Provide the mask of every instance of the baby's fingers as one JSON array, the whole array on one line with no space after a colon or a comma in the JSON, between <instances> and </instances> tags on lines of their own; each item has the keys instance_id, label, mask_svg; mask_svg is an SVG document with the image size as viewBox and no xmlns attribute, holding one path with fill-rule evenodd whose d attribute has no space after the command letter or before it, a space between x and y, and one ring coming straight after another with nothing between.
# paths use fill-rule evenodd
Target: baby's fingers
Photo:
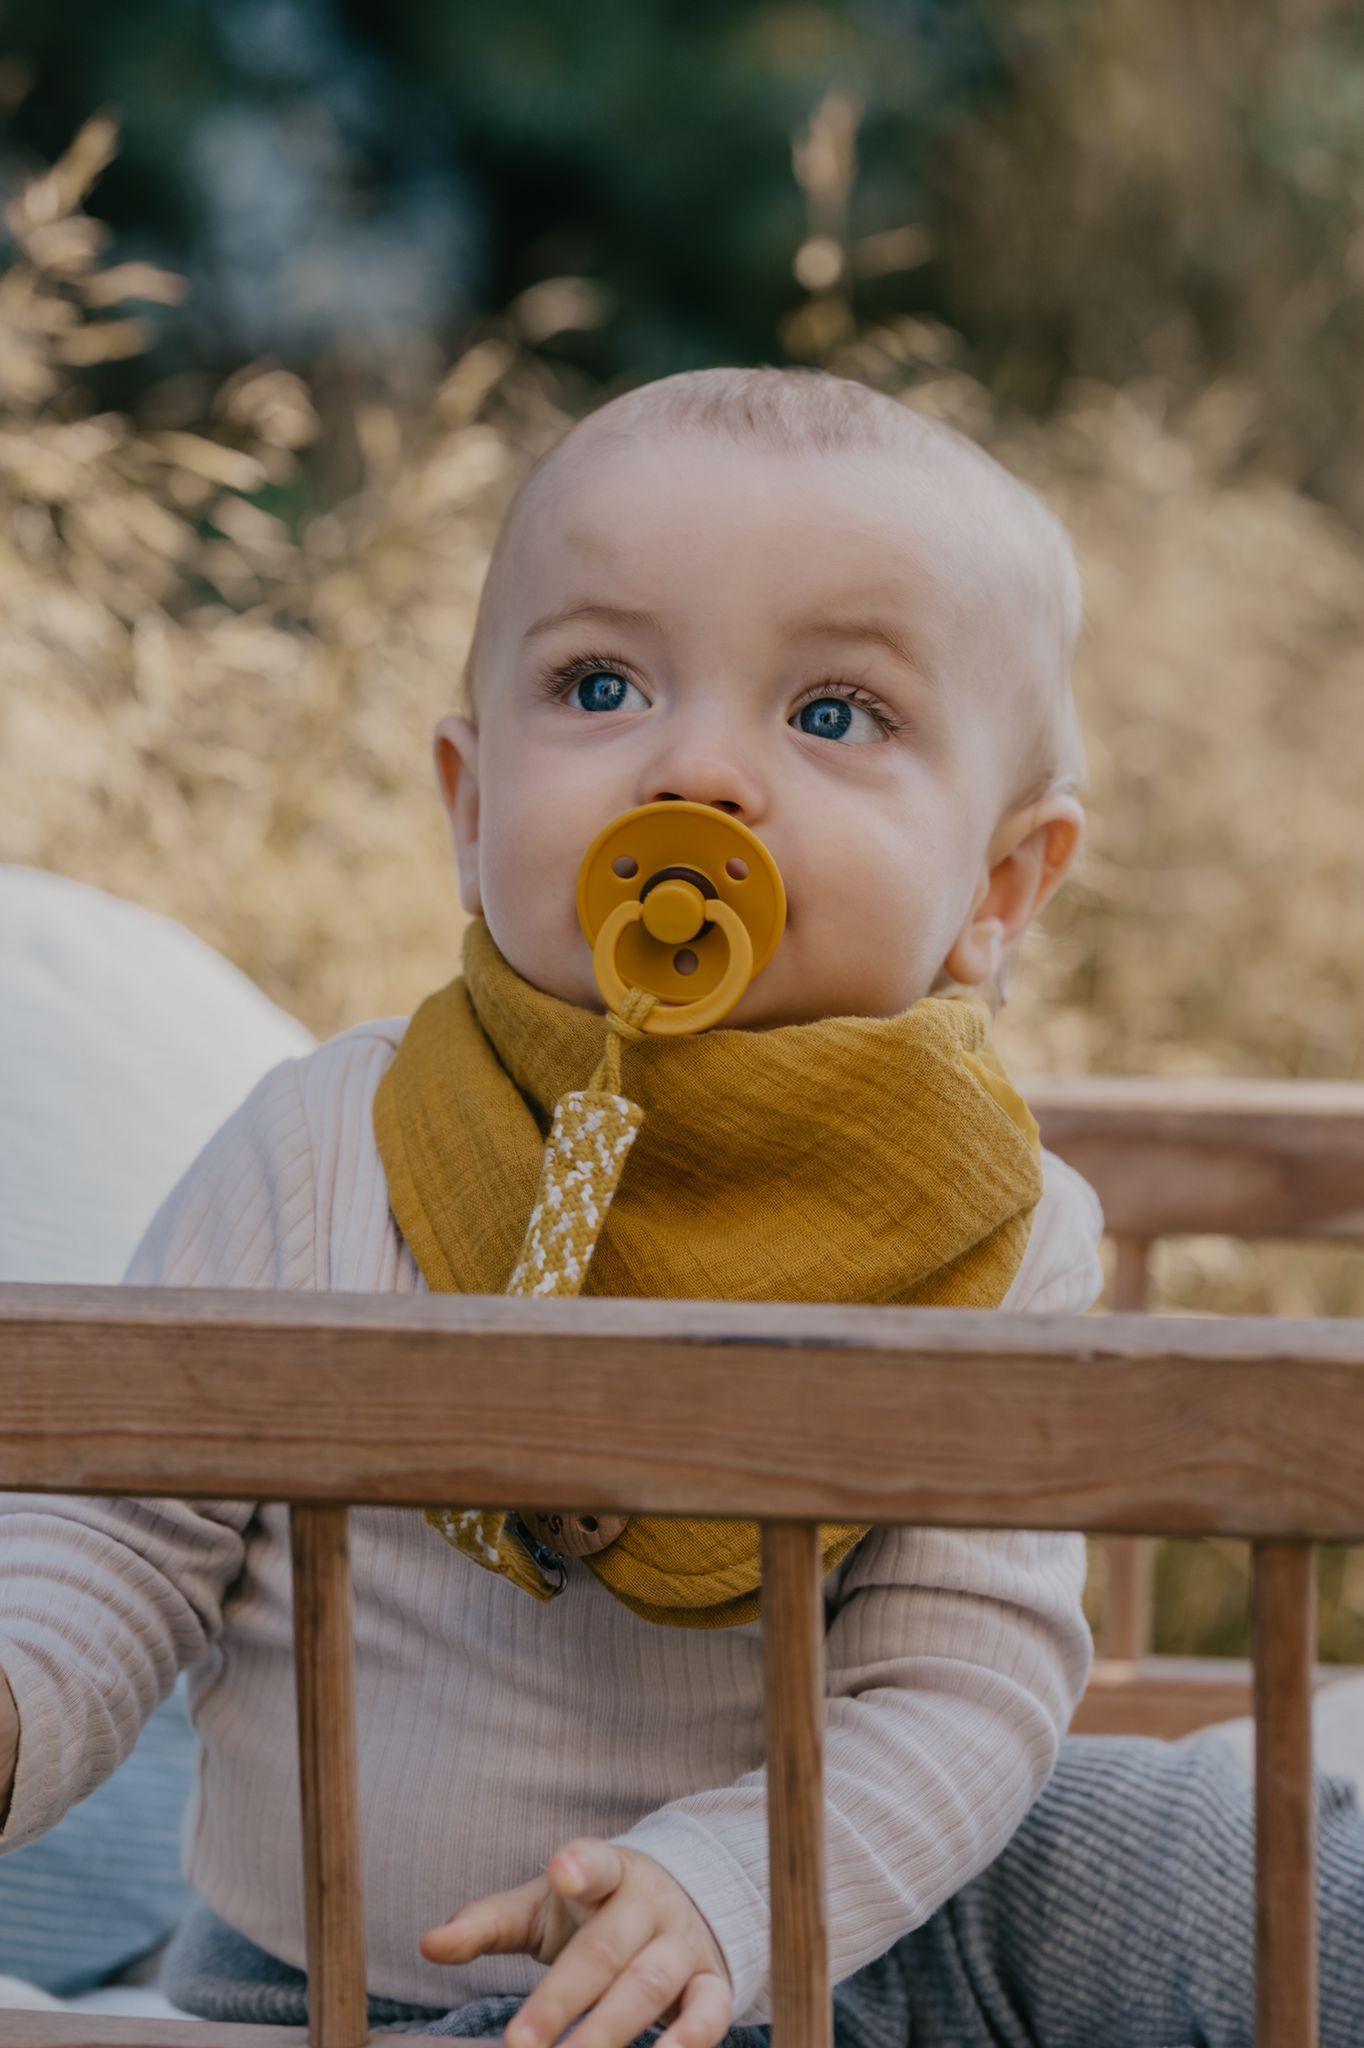
<instances>
[{"instance_id":1,"label":"baby's fingers","mask_svg":"<svg viewBox=\"0 0 1364 2048\"><path fill-rule=\"evenodd\" d=\"M653 2023L672 2010L677 2016L655 2048L718 2048L729 2028L733 2006L731 1987L721 1976L709 1971L695 1972L684 1948L664 1936L642 1948L626 1974L601 1999L589 2016L568 2037L562 2048L624 2048Z\"/></svg>"},{"instance_id":2,"label":"baby's fingers","mask_svg":"<svg viewBox=\"0 0 1364 2048\"><path fill-rule=\"evenodd\" d=\"M445 1923L422 1934L419 1946L422 1954L434 1962L446 1964L467 1962L482 1954L534 1952L538 1944L544 1909L551 1892L545 1877L538 1877L510 1890L486 1896L467 1905Z\"/></svg>"},{"instance_id":3,"label":"baby's fingers","mask_svg":"<svg viewBox=\"0 0 1364 2048\"><path fill-rule=\"evenodd\" d=\"M679 2016L661 2036L654 2048L716 2048L730 2028L733 2004L732 1988L718 1974L703 1972L693 1976L683 1991Z\"/></svg>"},{"instance_id":4,"label":"baby's fingers","mask_svg":"<svg viewBox=\"0 0 1364 2048\"><path fill-rule=\"evenodd\" d=\"M645 1904L622 1896L609 1902L574 1932L544 1978L534 1989L506 2028L506 2048L549 2048L575 2020L612 1988L650 1941L654 1919ZM634 2038L630 2033L619 2037L622 2047Z\"/></svg>"}]
</instances>

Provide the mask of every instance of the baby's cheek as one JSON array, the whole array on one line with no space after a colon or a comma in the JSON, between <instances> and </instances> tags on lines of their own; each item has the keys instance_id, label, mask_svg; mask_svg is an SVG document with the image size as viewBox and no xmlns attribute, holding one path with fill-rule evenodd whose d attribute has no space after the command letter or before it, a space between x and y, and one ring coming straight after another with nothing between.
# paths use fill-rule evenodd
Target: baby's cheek
<instances>
[{"instance_id":1,"label":"baby's cheek","mask_svg":"<svg viewBox=\"0 0 1364 2048\"><path fill-rule=\"evenodd\" d=\"M891 1017L927 993L937 965L933 941L925 936L926 912L903 891L867 892L830 917L803 921L800 936L800 970L808 986L809 1014L814 1016L851 1015Z\"/></svg>"},{"instance_id":2,"label":"baby's cheek","mask_svg":"<svg viewBox=\"0 0 1364 2048\"><path fill-rule=\"evenodd\" d=\"M927 993L950 945L950 912L932 862L923 856L909 856L902 847L896 854L863 867L839 907L831 943L836 944L851 997L856 997L856 1010L865 1016L893 1016Z\"/></svg>"},{"instance_id":3,"label":"baby's cheek","mask_svg":"<svg viewBox=\"0 0 1364 2048\"><path fill-rule=\"evenodd\" d=\"M576 906L577 860L567 854L544 819L531 819L522 832L509 835L485 848L482 866L483 913L494 941L515 971L534 986L561 999L598 1010L602 1007L592 972L591 953L579 924Z\"/></svg>"}]
</instances>

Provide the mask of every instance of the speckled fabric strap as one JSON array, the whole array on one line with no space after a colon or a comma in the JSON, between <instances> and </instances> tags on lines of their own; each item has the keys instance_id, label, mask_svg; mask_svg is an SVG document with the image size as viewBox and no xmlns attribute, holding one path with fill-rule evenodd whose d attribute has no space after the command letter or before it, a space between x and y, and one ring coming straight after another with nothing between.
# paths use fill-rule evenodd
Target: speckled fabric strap
<instances>
[{"instance_id":1,"label":"speckled fabric strap","mask_svg":"<svg viewBox=\"0 0 1364 2048\"><path fill-rule=\"evenodd\" d=\"M538 1297L579 1295L627 1156L643 1121L643 1109L620 1093L620 1040L642 1038L642 1023L658 998L632 989L622 1014L609 1014L607 1044L599 1068L586 1088L570 1091L556 1105L542 1160L540 1180L521 1255L506 1289L507 1295ZM553 1599L566 1582L562 1561L536 1541L519 1517L507 1511L430 1506L424 1510L426 1522L458 1550L542 1600Z\"/></svg>"},{"instance_id":2,"label":"speckled fabric strap","mask_svg":"<svg viewBox=\"0 0 1364 2048\"><path fill-rule=\"evenodd\" d=\"M595 1088L571 1092L557 1105L543 1163L541 1181L521 1256L506 1293L537 1297L578 1295L627 1157L644 1117L641 1109L623 1096Z\"/></svg>"}]
</instances>

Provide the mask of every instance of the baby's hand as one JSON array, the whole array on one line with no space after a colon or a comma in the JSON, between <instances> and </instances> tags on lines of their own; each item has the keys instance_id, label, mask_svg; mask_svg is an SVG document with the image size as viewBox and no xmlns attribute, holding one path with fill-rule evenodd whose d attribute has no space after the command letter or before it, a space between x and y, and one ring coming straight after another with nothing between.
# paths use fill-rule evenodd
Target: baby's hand
<instances>
[{"instance_id":1,"label":"baby's hand","mask_svg":"<svg viewBox=\"0 0 1364 2048\"><path fill-rule=\"evenodd\" d=\"M716 2048L731 2024L732 1989L725 1960L706 1921L685 1891L650 1855L594 1838L579 1838L555 1853L541 1878L474 1902L421 1938L421 1952L434 1963L466 1963L483 1953L525 1953L553 1966L506 2028L506 2048L548 2048L590 2006L592 2015L570 2035L570 2048L624 2048L656 2020L671 2021L656 2048Z\"/></svg>"}]
</instances>

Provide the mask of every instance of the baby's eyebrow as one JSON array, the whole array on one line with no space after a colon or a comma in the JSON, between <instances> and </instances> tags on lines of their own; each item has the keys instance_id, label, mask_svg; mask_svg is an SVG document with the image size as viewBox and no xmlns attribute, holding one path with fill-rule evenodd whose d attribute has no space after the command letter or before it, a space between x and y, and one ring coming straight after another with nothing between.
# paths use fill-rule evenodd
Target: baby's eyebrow
<instances>
[{"instance_id":1,"label":"baby's eyebrow","mask_svg":"<svg viewBox=\"0 0 1364 2048\"><path fill-rule=\"evenodd\" d=\"M559 609L544 616L529 626L522 639L529 640L575 620L589 616L602 619L621 627L633 627L663 633L662 623L656 614L650 611L591 601L587 601Z\"/></svg>"},{"instance_id":2,"label":"baby's eyebrow","mask_svg":"<svg viewBox=\"0 0 1364 2048\"><path fill-rule=\"evenodd\" d=\"M886 623L860 618L835 619L820 611L787 623L784 633L785 639L822 638L864 642L882 647L922 679L936 686L939 680L935 669L916 652L905 636ZM595 601L582 601L548 613L528 627L522 638L526 642L574 621L590 617L622 627L633 627L662 635L665 629L658 615L652 611Z\"/></svg>"},{"instance_id":3,"label":"baby's eyebrow","mask_svg":"<svg viewBox=\"0 0 1364 2048\"><path fill-rule=\"evenodd\" d=\"M935 684L939 681L935 670L914 648L907 638L888 624L859 618L833 619L822 613L815 613L790 623L786 630L786 638L827 638L848 641L859 641L881 646L926 681Z\"/></svg>"}]
</instances>

